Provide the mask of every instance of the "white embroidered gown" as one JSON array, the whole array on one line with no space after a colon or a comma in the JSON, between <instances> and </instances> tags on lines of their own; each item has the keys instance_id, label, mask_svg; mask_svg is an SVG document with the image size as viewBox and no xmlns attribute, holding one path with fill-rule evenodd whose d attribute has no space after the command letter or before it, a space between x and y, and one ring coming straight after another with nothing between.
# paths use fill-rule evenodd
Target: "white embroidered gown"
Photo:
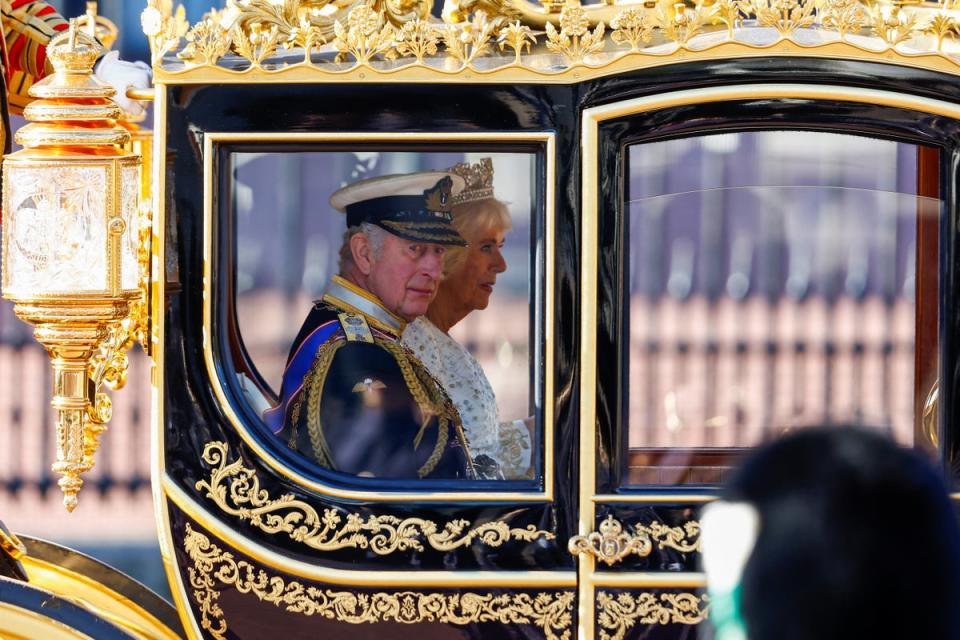
<instances>
[{"instance_id":1,"label":"white embroidered gown","mask_svg":"<svg viewBox=\"0 0 960 640\"><path fill-rule=\"evenodd\" d=\"M467 349L440 330L425 317L420 317L406 326L401 340L420 360L446 391L460 414L472 455L486 454L498 462L506 479L524 479L530 465L532 449L530 433L522 420L499 422L494 392L482 368Z\"/></svg>"}]
</instances>

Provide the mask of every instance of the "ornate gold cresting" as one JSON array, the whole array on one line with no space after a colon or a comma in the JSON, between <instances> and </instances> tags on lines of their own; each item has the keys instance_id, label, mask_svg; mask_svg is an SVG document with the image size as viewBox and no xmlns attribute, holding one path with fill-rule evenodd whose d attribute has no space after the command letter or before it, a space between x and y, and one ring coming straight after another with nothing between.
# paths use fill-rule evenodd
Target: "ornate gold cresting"
<instances>
[{"instance_id":1,"label":"ornate gold cresting","mask_svg":"<svg viewBox=\"0 0 960 640\"><path fill-rule=\"evenodd\" d=\"M223 512L245 521L269 534L286 534L292 539L318 551L332 551L351 548L368 549L381 556L410 550L424 551L424 541L431 549L446 552L478 542L495 548L511 540L532 541L537 539L552 540L554 533L537 529L534 525L516 529L501 521L493 521L472 527L468 520L454 520L440 527L436 522L414 517L370 516L365 519L351 513L344 518L334 508L326 509L321 516L313 506L288 494L273 498L262 488L254 470L244 467L241 458L228 463L226 442L211 442L204 447L203 460L213 466L210 478L196 482L196 488L203 491Z\"/></svg>"},{"instance_id":2,"label":"ornate gold cresting","mask_svg":"<svg viewBox=\"0 0 960 640\"><path fill-rule=\"evenodd\" d=\"M909 64L924 56L938 56L924 62L939 67L960 67L960 11L942 4L863 0L723 0L688 2L607 2L583 5L579 2L512 0L447 0L443 24L429 21L429 0L228 0L225 10L212 11L189 31L180 8L174 13L170 0L151 0L143 15L144 32L150 37L159 71L176 76L200 68L212 68L230 76L252 72L287 73L300 66L336 76L359 67L387 76L409 69L448 75L470 70L486 75L519 66L541 76L557 75L572 68L604 69L629 56L671 60L720 49L753 55L765 49L815 55L821 48L826 54L894 58ZM176 61L161 55L176 49L182 35L187 40ZM291 64L289 51L301 49L303 58Z\"/></svg>"},{"instance_id":3,"label":"ornate gold cresting","mask_svg":"<svg viewBox=\"0 0 960 640\"><path fill-rule=\"evenodd\" d=\"M229 588L297 614L334 619L349 624L363 624L389 621L405 624L436 622L460 625L484 622L534 625L550 640L566 640L570 638L574 593L570 591L543 592L538 594L518 593L493 594L458 591L450 593L401 591L397 592L355 592L318 587L268 574L266 570L223 550L206 535L193 529L189 523L185 527L184 549L192 563L187 569L190 586L200 612L200 627L213 638L225 640L229 627L218 601L221 590Z\"/></svg>"},{"instance_id":4,"label":"ornate gold cresting","mask_svg":"<svg viewBox=\"0 0 960 640\"><path fill-rule=\"evenodd\" d=\"M76 508L83 473L92 469L100 435L111 416L111 400L102 387L117 389L125 383L127 361L125 353L143 326L142 254L138 256L140 233L138 202L138 156L120 148L131 140L130 132L116 123L123 111L109 99L115 91L92 76L92 68L101 50L98 44L72 21L69 31L54 37L47 51L56 73L29 88L34 101L24 111L30 123L19 130L15 140L26 148L4 158L3 295L14 302L17 316L35 326L34 334L52 357L54 379L52 404L56 412L57 458L52 469L59 474L67 510Z\"/></svg>"},{"instance_id":5,"label":"ornate gold cresting","mask_svg":"<svg viewBox=\"0 0 960 640\"><path fill-rule=\"evenodd\" d=\"M589 554L611 566L631 554L647 557L655 547L661 549L671 549L684 553L700 552L700 525L698 521L689 521L678 527L673 527L657 522L633 525L632 532L624 531L624 526L610 515L600 525L599 530L584 536L574 536L569 540L568 549L572 555Z\"/></svg>"},{"instance_id":6,"label":"ornate gold cresting","mask_svg":"<svg viewBox=\"0 0 960 640\"><path fill-rule=\"evenodd\" d=\"M709 615L709 596L684 593L663 592L657 593L645 592L635 593L598 591L597 596L597 620L601 640L622 640L628 631L637 623L648 625L661 625L672 624L695 625L707 619Z\"/></svg>"}]
</instances>

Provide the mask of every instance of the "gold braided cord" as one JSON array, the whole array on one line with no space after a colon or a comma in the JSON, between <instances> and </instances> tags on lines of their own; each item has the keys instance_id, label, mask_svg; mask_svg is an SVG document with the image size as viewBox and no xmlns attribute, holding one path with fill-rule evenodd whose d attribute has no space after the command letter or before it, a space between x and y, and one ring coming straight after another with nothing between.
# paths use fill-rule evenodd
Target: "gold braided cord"
<instances>
[{"instance_id":1,"label":"gold braided cord","mask_svg":"<svg viewBox=\"0 0 960 640\"><path fill-rule=\"evenodd\" d=\"M469 441L462 426L462 421L456 408L452 401L446 393L442 385L429 371L426 367L421 365L411 367L424 388L435 389L437 393L438 403L442 405L439 414L444 417L448 416L454 427L455 435L463 450L467 465L469 479L477 479L477 474L470 448ZM412 354L401 344L397 343L405 358L413 357L416 362L416 356Z\"/></svg>"},{"instance_id":2,"label":"gold braided cord","mask_svg":"<svg viewBox=\"0 0 960 640\"><path fill-rule=\"evenodd\" d=\"M418 477L423 478L430 474L437 466L445 450L449 437L449 423L451 418L458 418L457 414L451 415L447 408L447 400L441 388L431 378L427 384L419 373L424 370L422 366L414 366L406 350L398 341L375 337L375 342L389 352L395 358L407 385L425 418L436 416L438 430L437 441L431 454L418 471ZM459 421L454 419L455 424Z\"/></svg>"},{"instance_id":3,"label":"gold braided cord","mask_svg":"<svg viewBox=\"0 0 960 640\"><path fill-rule=\"evenodd\" d=\"M321 420L321 395L330 368L336 352L348 342L344 340L337 340L322 346L319 350L305 385L307 389L307 429L314 455L319 463L329 469L336 470L331 452L324 436Z\"/></svg>"}]
</instances>

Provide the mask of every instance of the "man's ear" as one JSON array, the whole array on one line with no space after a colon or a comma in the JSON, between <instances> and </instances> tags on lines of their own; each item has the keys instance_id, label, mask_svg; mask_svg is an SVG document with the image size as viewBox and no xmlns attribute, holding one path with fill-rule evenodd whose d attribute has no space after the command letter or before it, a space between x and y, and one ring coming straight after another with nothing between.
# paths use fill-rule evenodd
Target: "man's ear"
<instances>
[{"instance_id":1,"label":"man's ear","mask_svg":"<svg viewBox=\"0 0 960 640\"><path fill-rule=\"evenodd\" d=\"M369 276L372 270L372 249L370 241L366 234L361 232L352 235L349 241L351 251L355 265L362 275Z\"/></svg>"}]
</instances>

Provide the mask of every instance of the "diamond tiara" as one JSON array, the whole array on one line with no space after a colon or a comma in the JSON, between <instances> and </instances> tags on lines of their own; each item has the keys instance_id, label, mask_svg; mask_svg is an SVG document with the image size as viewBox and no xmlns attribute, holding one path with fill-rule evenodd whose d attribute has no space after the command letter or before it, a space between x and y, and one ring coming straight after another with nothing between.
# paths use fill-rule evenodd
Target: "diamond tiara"
<instances>
[{"instance_id":1,"label":"diamond tiara","mask_svg":"<svg viewBox=\"0 0 960 640\"><path fill-rule=\"evenodd\" d=\"M464 179L466 186L458 195L451 197L451 207L468 202L490 198L494 196L493 181L493 169L492 158L481 158L477 163L462 162L446 170Z\"/></svg>"}]
</instances>

